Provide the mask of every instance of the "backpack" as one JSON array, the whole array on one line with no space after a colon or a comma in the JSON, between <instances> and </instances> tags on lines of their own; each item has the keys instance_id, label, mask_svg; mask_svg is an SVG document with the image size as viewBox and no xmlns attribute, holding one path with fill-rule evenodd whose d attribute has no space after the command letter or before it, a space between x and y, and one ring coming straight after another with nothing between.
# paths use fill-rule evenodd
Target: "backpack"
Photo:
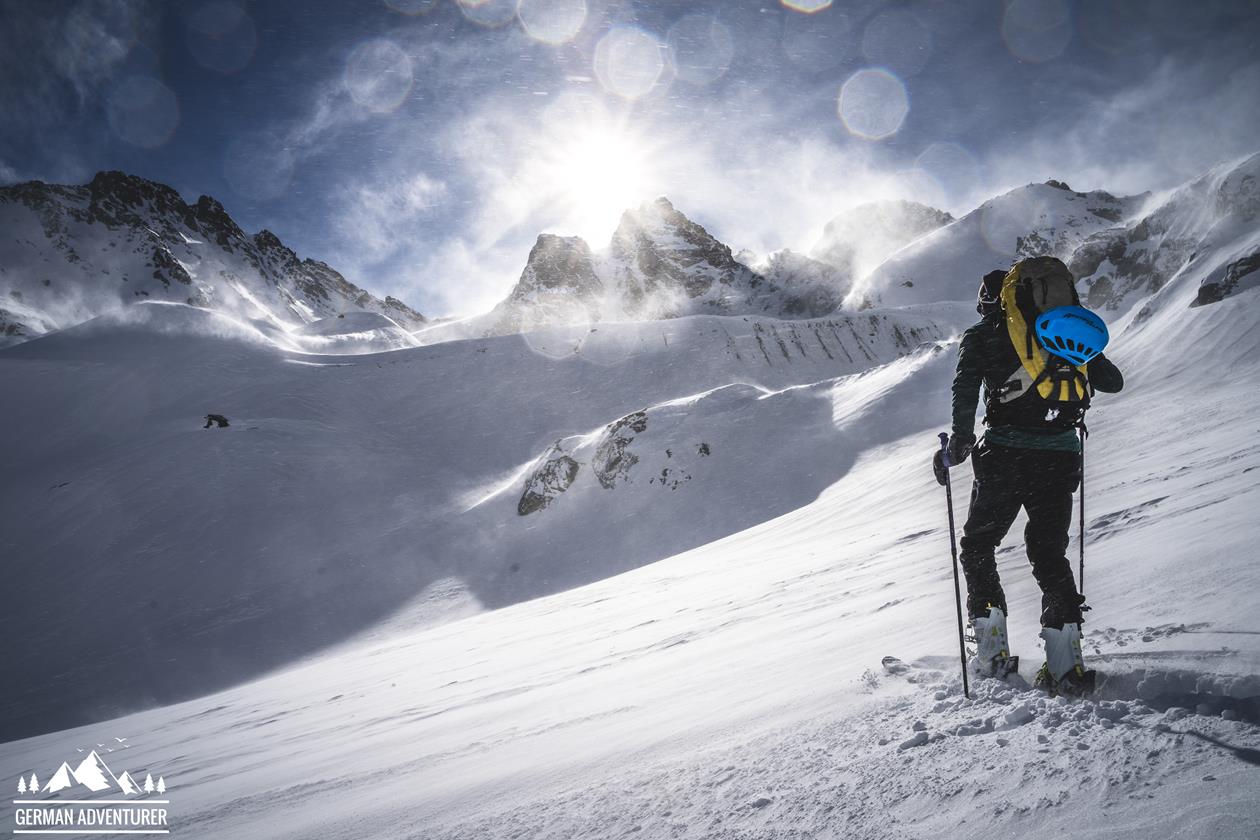
<instances>
[{"instance_id":1,"label":"backpack","mask_svg":"<svg viewBox=\"0 0 1260 840\"><path fill-rule=\"evenodd\" d=\"M1071 428L1079 423L1089 405L1093 390L1089 383L1087 365L1076 367L1069 362L1045 351L1036 339L1033 325L1040 314L1060 306L1081 305L1072 274L1061 260L1053 257L1032 257L1016 263L1003 279L1000 298L1007 333L1021 364L1000 388L988 395L986 408L990 416L999 422L1004 415L1016 420L1015 425L1037 424ZM1011 404L1022 399L1018 412Z\"/></svg>"}]
</instances>

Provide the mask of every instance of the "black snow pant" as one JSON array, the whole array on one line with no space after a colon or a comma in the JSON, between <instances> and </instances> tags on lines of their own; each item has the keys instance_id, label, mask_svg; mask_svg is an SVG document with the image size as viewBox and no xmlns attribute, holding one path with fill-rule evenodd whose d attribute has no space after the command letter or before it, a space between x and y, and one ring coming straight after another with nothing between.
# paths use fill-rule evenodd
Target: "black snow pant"
<instances>
[{"instance_id":1,"label":"black snow pant","mask_svg":"<svg viewBox=\"0 0 1260 840\"><path fill-rule=\"evenodd\" d=\"M1084 598L1079 595L1066 552L1072 516L1073 494L1080 482L1080 455L1068 452L1000 447L982 443L972 455L974 478L968 515L961 540L961 560L967 583L969 616L987 615L988 606L996 606L1008 612L996 565L995 551L1023 507L1029 513L1025 533L1026 552L1035 578L1043 592L1041 625L1060 629L1064 623L1081 623Z\"/></svg>"}]
</instances>

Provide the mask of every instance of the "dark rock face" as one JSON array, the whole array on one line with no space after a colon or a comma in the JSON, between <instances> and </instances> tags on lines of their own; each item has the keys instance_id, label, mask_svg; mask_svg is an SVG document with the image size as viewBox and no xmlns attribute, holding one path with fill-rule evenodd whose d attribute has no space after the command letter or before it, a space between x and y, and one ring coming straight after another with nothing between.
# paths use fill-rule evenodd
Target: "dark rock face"
<instances>
[{"instance_id":1,"label":"dark rock face","mask_svg":"<svg viewBox=\"0 0 1260 840\"><path fill-rule=\"evenodd\" d=\"M391 296L386 296L381 307L384 314L401 324L413 324L418 325L426 323L428 319L419 312L400 300ZM371 295L364 290L356 300L357 305L364 306L370 303ZM369 300L363 300L365 295Z\"/></svg>"},{"instance_id":2,"label":"dark rock face","mask_svg":"<svg viewBox=\"0 0 1260 840\"><path fill-rule=\"evenodd\" d=\"M577 461L563 452L558 442L553 448L549 456L528 478L517 508L518 515L525 516L546 508L554 498L568 489L577 477L580 467Z\"/></svg>"},{"instance_id":3,"label":"dark rock face","mask_svg":"<svg viewBox=\"0 0 1260 840\"><path fill-rule=\"evenodd\" d=\"M661 290L679 290L689 298L696 298L710 291L715 283L731 285L742 281L756 286L761 279L734 259L730 248L713 237L702 227L675 209L668 199L662 197L638 210L626 212L613 236L611 250L613 257L636 269L637 291L646 296Z\"/></svg>"},{"instance_id":4,"label":"dark rock face","mask_svg":"<svg viewBox=\"0 0 1260 840\"><path fill-rule=\"evenodd\" d=\"M589 245L579 237L566 237L544 234L538 237L519 280L507 298L493 310L493 326L489 332L496 334L523 332L545 325L596 321L600 319L603 284L597 275Z\"/></svg>"},{"instance_id":5,"label":"dark rock face","mask_svg":"<svg viewBox=\"0 0 1260 840\"><path fill-rule=\"evenodd\" d=\"M579 237L566 237L544 234L539 236L530 253L526 266L518 283L511 293L510 300L524 301L543 293L564 293L580 299L591 299L603 291L603 285L596 273L589 245Z\"/></svg>"},{"instance_id":6,"label":"dark rock face","mask_svg":"<svg viewBox=\"0 0 1260 840\"><path fill-rule=\"evenodd\" d=\"M1218 281L1210 280L1201 284L1197 296L1190 306L1195 307L1219 302L1241 291L1260 286L1260 252L1254 252L1247 256L1228 264L1225 268L1222 278Z\"/></svg>"},{"instance_id":7,"label":"dark rock face","mask_svg":"<svg viewBox=\"0 0 1260 840\"><path fill-rule=\"evenodd\" d=\"M792 317L816 317L834 312L838 308L851 287L852 279L850 274L830 264L785 249L769 255L763 263L757 265L756 269L769 283L782 289L786 296L782 313Z\"/></svg>"},{"instance_id":8,"label":"dark rock face","mask_svg":"<svg viewBox=\"0 0 1260 840\"><path fill-rule=\"evenodd\" d=\"M1260 216L1260 155L1256 155L1241 165L1223 181L1217 190L1214 203L1216 212L1221 215L1232 215L1245 222L1253 221Z\"/></svg>"},{"instance_id":9,"label":"dark rock face","mask_svg":"<svg viewBox=\"0 0 1260 840\"><path fill-rule=\"evenodd\" d=\"M591 466L601 485L606 489L612 489L620 482L628 478L630 471L640 459L627 449L637 434L646 431L648 419L646 412L639 411L626 416L608 425L597 446Z\"/></svg>"}]
</instances>

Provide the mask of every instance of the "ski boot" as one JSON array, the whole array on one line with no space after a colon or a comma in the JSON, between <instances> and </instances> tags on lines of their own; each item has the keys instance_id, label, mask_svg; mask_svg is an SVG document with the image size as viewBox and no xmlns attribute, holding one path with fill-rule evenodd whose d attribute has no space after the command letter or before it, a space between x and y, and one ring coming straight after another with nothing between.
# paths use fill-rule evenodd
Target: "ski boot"
<instances>
[{"instance_id":1,"label":"ski boot","mask_svg":"<svg viewBox=\"0 0 1260 840\"><path fill-rule=\"evenodd\" d=\"M1034 681L1034 687L1044 690L1053 695L1085 696L1092 693L1096 686L1096 672L1085 668L1082 655L1080 624L1067 623L1060 629L1046 627L1041 630L1040 636L1045 641L1046 661L1038 672Z\"/></svg>"},{"instance_id":2,"label":"ski boot","mask_svg":"<svg viewBox=\"0 0 1260 840\"><path fill-rule=\"evenodd\" d=\"M1018 670L1018 656L1010 656L1005 613L999 607L989 606L987 616L975 616L971 621L974 638L977 647L975 656L976 670L981 675L1003 679Z\"/></svg>"}]
</instances>

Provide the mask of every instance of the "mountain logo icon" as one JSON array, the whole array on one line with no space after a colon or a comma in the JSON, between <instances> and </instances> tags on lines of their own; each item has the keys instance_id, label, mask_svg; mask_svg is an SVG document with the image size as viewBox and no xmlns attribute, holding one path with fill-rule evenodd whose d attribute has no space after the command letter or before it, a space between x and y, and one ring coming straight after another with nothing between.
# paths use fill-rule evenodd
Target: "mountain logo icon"
<instances>
[{"instance_id":1,"label":"mountain logo icon","mask_svg":"<svg viewBox=\"0 0 1260 840\"><path fill-rule=\"evenodd\" d=\"M166 794L165 778L159 776L155 783L152 774L145 774L144 783L138 783L129 771L123 771L119 776L112 771L96 750L93 750L74 767L68 762L63 761L46 783L41 786L36 774L32 773L29 778L23 777L19 780L18 793L55 793L80 786L93 793L112 790L117 791L126 796L134 796L152 793Z\"/></svg>"}]
</instances>

